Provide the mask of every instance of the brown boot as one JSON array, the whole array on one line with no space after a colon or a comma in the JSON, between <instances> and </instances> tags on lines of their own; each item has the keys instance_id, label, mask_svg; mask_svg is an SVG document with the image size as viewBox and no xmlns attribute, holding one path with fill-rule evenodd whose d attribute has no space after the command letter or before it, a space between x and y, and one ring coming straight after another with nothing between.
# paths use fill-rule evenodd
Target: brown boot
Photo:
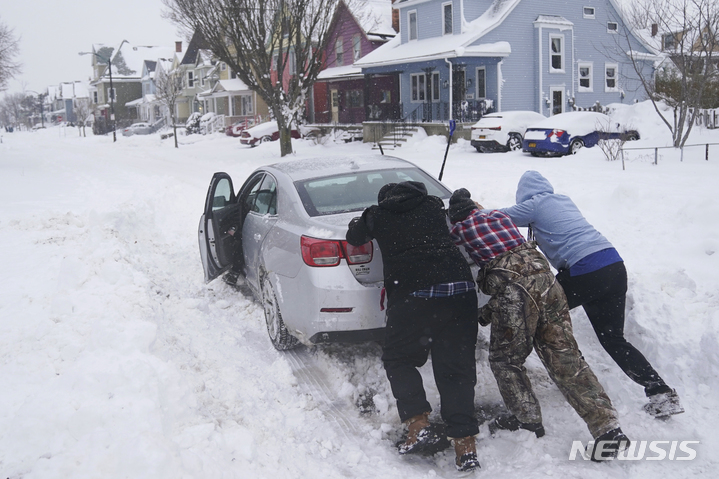
<instances>
[{"instance_id":1,"label":"brown boot","mask_svg":"<svg viewBox=\"0 0 719 479\"><path fill-rule=\"evenodd\" d=\"M398 450L400 454L413 454L420 453L426 455L430 455L445 449L450 446L442 427L430 424L429 419L429 412L424 413L411 418L404 422L408 427L408 434L406 440L398 445Z\"/></svg>"},{"instance_id":2,"label":"brown boot","mask_svg":"<svg viewBox=\"0 0 719 479\"><path fill-rule=\"evenodd\" d=\"M477 458L476 449L476 445L474 435L461 438L453 438L456 456L456 464L457 470L462 472L469 471L480 468L480 465Z\"/></svg>"}]
</instances>

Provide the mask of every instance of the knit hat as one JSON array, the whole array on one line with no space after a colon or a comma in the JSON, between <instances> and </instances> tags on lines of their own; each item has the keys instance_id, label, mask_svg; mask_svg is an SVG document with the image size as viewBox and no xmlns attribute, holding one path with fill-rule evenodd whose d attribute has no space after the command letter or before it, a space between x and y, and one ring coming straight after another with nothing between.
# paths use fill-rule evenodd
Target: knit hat
<instances>
[{"instance_id":1,"label":"knit hat","mask_svg":"<svg viewBox=\"0 0 719 479\"><path fill-rule=\"evenodd\" d=\"M451 222L454 223L462 221L467 218L472 211L478 207L471 199L471 194L466 188L461 188L453 192L449 202L449 217Z\"/></svg>"}]
</instances>

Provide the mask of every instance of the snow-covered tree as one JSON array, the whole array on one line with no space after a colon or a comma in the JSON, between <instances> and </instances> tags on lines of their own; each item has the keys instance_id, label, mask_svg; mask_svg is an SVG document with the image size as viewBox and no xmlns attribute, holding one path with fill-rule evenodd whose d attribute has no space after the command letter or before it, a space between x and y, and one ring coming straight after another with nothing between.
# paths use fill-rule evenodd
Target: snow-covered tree
<instances>
[{"instance_id":1,"label":"snow-covered tree","mask_svg":"<svg viewBox=\"0 0 719 479\"><path fill-rule=\"evenodd\" d=\"M14 60L19 51L19 41L15 37L12 29L1 23L0 24L0 91L6 90L8 85L9 80L13 78L20 73L20 64Z\"/></svg>"},{"instance_id":2,"label":"snow-covered tree","mask_svg":"<svg viewBox=\"0 0 719 479\"><path fill-rule=\"evenodd\" d=\"M162 0L168 8L167 17L190 33L198 30L219 60L226 63L249 88L256 92L268 104L280 130L280 147L282 156L292 153L290 129L303 113L309 90L324 66L321 55L330 37L330 27L334 11L339 0Z\"/></svg>"},{"instance_id":3,"label":"snow-covered tree","mask_svg":"<svg viewBox=\"0 0 719 479\"><path fill-rule=\"evenodd\" d=\"M163 69L158 67L155 78L156 98L163 106L166 110L172 123L175 147L178 148L177 132L176 127L176 105L178 98L182 95L184 78L183 72L177 69L167 72Z\"/></svg>"}]
</instances>

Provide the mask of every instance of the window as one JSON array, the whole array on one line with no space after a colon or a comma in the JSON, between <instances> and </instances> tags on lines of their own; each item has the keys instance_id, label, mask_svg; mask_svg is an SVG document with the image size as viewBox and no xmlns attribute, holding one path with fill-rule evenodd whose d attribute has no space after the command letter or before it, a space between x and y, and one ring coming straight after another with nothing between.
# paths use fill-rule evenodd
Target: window
<instances>
[{"instance_id":1,"label":"window","mask_svg":"<svg viewBox=\"0 0 719 479\"><path fill-rule=\"evenodd\" d=\"M423 72L419 74L411 74L411 102L425 102L426 84L426 76Z\"/></svg>"},{"instance_id":2,"label":"window","mask_svg":"<svg viewBox=\"0 0 719 479\"><path fill-rule=\"evenodd\" d=\"M445 35L453 33L453 22L452 3L442 3L443 21L443 34Z\"/></svg>"},{"instance_id":3,"label":"window","mask_svg":"<svg viewBox=\"0 0 719 479\"><path fill-rule=\"evenodd\" d=\"M221 71L225 71L227 68L227 64L225 62L221 62L220 65L220 69Z\"/></svg>"},{"instance_id":4,"label":"window","mask_svg":"<svg viewBox=\"0 0 719 479\"><path fill-rule=\"evenodd\" d=\"M588 19L594 19L595 17L595 8L593 7L583 7L583 18Z\"/></svg>"},{"instance_id":5,"label":"window","mask_svg":"<svg viewBox=\"0 0 719 479\"><path fill-rule=\"evenodd\" d=\"M550 72L564 72L564 47L563 49L564 37L561 35L550 35Z\"/></svg>"},{"instance_id":6,"label":"window","mask_svg":"<svg viewBox=\"0 0 719 479\"><path fill-rule=\"evenodd\" d=\"M610 33L618 33L618 23L616 22L608 22L607 25L607 32Z\"/></svg>"},{"instance_id":7,"label":"window","mask_svg":"<svg viewBox=\"0 0 719 479\"><path fill-rule=\"evenodd\" d=\"M672 49L675 47L676 39L675 35L671 33L663 36L663 41L664 49Z\"/></svg>"},{"instance_id":8,"label":"window","mask_svg":"<svg viewBox=\"0 0 719 479\"><path fill-rule=\"evenodd\" d=\"M244 95L242 96L241 97L241 107L242 115L252 115L253 113L253 103L252 96L248 95Z\"/></svg>"},{"instance_id":9,"label":"window","mask_svg":"<svg viewBox=\"0 0 719 479\"><path fill-rule=\"evenodd\" d=\"M578 92L589 92L593 91L592 76L593 78L593 64L590 62L580 62L578 65L578 69L579 85Z\"/></svg>"},{"instance_id":10,"label":"window","mask_svg":"<svg viewBox=\"0 0 719 479\"><path fill-rule=\"evenodd\" d=\"M605 91L609 92L612 91L618 91L618 85L617 81L618 71L618 64L605 64Z\"/></svg>"},{"instance_id":11,"label":"window","mask_svg":"<svg viewBox=\"0 0 719 479\"><path fill-rule=\"evenodd\" d=\"M363 107L363 94L362 90L350 90L346 92L346 106L350 108L359 108Z\"/></svg>"},{"instance_id":12,"label":"window","mask_svg":"<svg viewBox=\"0 0 719 479\"><path fill-rule=\"evenodd\" d=\"M262 215L268 214L273 215L277 214L277 201L276 182L273 177L268 174L264 177L261 185L257 191L256 191L254 204L250 210L256 213Z\"/></svg>"},{"instance_id":13,"label":"window","mask_svg":"<svg viewBox=\"0 0 719 479\"><path fill-rule=\"evenodd\" d=\"M288 56L289 70L289 74L292 75L296 75L297 73L296 57L294 52L291 52Z\"/></svg>"},{"instance_id":14,"label":"window","mask_svg":"<svg viewBox=\"0 0 719 479\"><path fill-rule=\"evenodd\" d=\"M189 88L193 88L194 86L194 71L188 71L187 74L187 87Z\"/></svg>"},{"instance_id":15,"label":"window","mask_svg":"<svg viewBox=\"0 0 719 479\"><path fill-rule=\"evenodd\" d=\"M97 91L93 91L92 93L93 97L93 103L96 104L98 103L98 93Z\"/></svg>"},{"instance_id":16,"label":"window","mask_svg":"<svg viewBox=\"0 0 719 479\"><path fill-rule=\"evenodd\" d=\"M205 71L201 71L200 74L200 84L203 88L205 86L206 78Z\"/></svg>"},{"instance_id":17,"label":"window","mask_svg":"<svg viewBox=\"0 0 719 479\"><path fill-rule=\"evenodd\" d=\"M417 40L418 38L417 14L416 10L408 12L408 40Z\"/></svg>"},{"instance_id":18,"label":"window","mask_svg":"<svg viewBox=\"0 0 719 479\"><path fill-rule=\"evenodd\" d=\"M108 99L111 101L116 101L117 99L117 95L116 88L108 88L107 93L108 91Z\"/></svg>"},{"instance_id":19,"label":"window","mask_svg":"<svg viewBox=\"0 0 719 479\"><path fill-rule=\"evenodd\" d=\"M476 76L477 80L476 85L476 99L486 98L486 71L485 67L479 67L476 72Z\"/></svg>"},{"instance_id":20,"label":"window","mask_svg":"<svg viewBox=\"0 0 719 479\"><path fill-rule=\"evenodd\" d=\"M355 35L352 39L353 59L353 61L358 61L361 57L361 38L359 35Z\"/></svg>"},{"instance_id":21,"label":"window","mask_svg":"<svg viewBox=\"0 0 719 479\"><path fill-rule=\"evenodd\" d=\"M338 38L335 44L335 58L336 56L335 62L336 66L341 66L344 64L343 61L343 42L342 38Z\"/></svg>"},{"instance_id":22,"label":"window","mask_svg":"<svg viewBox=\"0 0 719 479\"><path fill-rule=\"evenodd\" d=\"M432 72L431 76L430 95L432 101L437 102L440 100L440 81L439 72Z\"/></svg>"}]
</instances>

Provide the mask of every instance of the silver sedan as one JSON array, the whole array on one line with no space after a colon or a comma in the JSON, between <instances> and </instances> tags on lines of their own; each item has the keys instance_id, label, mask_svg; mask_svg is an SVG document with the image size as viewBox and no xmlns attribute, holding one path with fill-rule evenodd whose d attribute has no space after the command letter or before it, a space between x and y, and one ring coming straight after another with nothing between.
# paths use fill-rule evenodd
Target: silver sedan
<instances>
[{"instance_id":1,"label":"silver sedan","mask_svg":"<svg viewBox=\"0 0 719 479\"><path fill-rule=\"evenodd\" d=\"M447 201L451 192L433 177L410 162L385 156L334 159L296 160L263 167L252 173L236 193L230 175L216 172L211 181L198 231L200 253L207 283L236 265L255 298L263 304L268 333L273 344L278 350L291 349L300 343L349 342L381 340L384 334L385 314L381 302L383 279L381 254L375 241L356 248L344 241L349 221L377 201L377 195L382 185L404 181L422 181L430 193Z\"/></svg>"}]
</instances>

